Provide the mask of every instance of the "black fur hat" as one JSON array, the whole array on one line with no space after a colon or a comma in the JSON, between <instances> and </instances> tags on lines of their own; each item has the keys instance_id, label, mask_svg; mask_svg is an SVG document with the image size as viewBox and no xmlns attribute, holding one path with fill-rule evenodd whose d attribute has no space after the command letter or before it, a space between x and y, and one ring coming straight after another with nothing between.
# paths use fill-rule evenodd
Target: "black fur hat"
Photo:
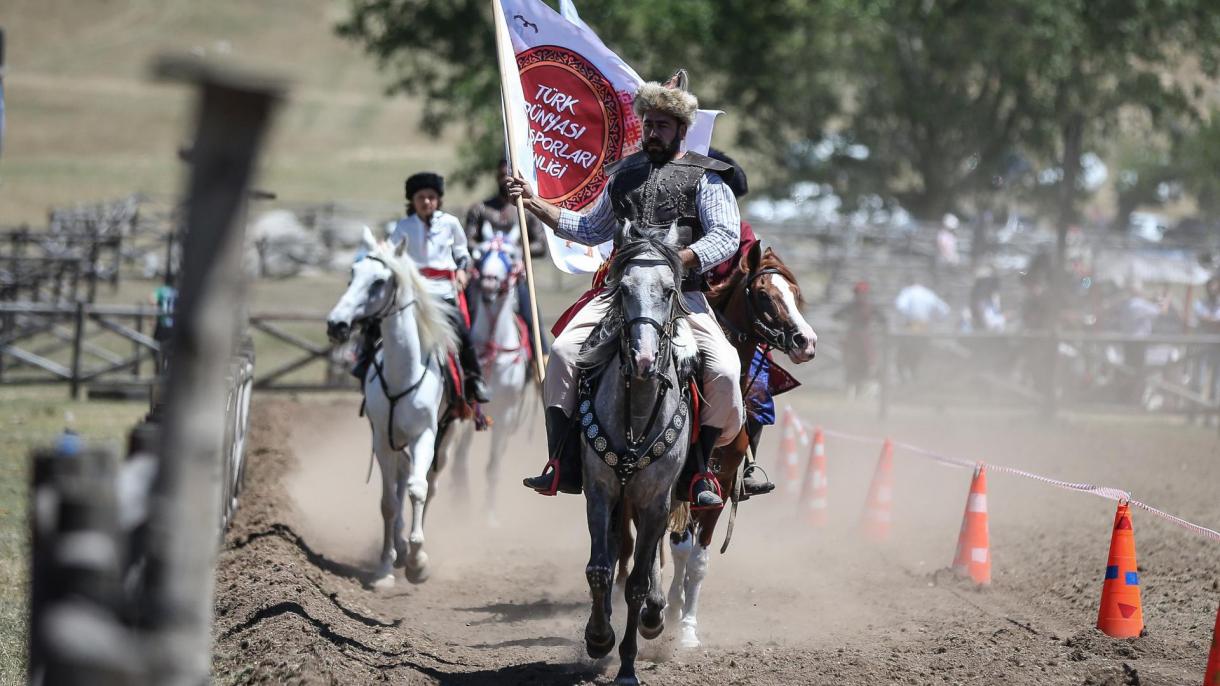
<instances>
[{"instance_id":1,"label":"black fur hat","mask_svg":"<svg viewBox=\"0 0 1220 686\"><path fill-rule=\"evenodd\" d=\"M730 165L734 168L734 172L731 178L727 183L737 199L744 196L748 193L748 183L745 170L734 160L722 151L714 148L710 148L707 156Z\"/></svg>"},{"instance_id":2,"label":"black fur hat","mask_svg":"<svg viewBox=\"0 0 1220 686\"><path fill-rule=\"evenodd\" d=\"M444 196L444 179L441 175L431 172L419 172L408 177L405 182L405 198L409 202L417 191L429 188L435 190L439 196Z\"/></svg>"}]
</instances>

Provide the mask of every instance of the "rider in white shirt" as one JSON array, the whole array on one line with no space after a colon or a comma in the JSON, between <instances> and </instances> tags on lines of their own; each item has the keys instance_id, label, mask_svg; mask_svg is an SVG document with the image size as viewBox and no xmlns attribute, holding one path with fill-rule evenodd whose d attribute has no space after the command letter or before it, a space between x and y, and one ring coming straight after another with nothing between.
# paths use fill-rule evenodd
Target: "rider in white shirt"
<instances>
[{"instance_id":1,"label":"rider in white shirt","mask_svg":"<svg viewBox=\"0 0 1220 686\"><path fill-rule=\"evenodd\" d=\"M444 187L444 177L430 172L421 172L406 178L405 195L408 202L406 217L398 221L388 240L395 245L405 242L407 253L425 278L427 291L453 306L451 322L460 339L459 359L465 375L465 395L467 400L485 403L489 400L482 376L479 360L471 340L463 292L469 278L470 256L463 226L457 218L441 210ZM366 353L354 373L363 378L362 368L366 368L371 342L366 342Z\"/></svg>"}]
</instances>

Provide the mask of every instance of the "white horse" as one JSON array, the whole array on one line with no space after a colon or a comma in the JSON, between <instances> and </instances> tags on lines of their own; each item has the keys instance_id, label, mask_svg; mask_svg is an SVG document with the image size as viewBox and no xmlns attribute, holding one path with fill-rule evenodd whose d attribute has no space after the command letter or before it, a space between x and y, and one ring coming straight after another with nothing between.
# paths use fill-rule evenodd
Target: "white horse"
<instances>
[{"instance_id":1,"label":"white horse","mask_svg":"<svg viewBox=\"0 0 1220 686\"><path fill-rule=\"evenodd\" d=\"M501 461L508 441L523 423L524 399L529 387L530 342L518 324L518 300L516 282L519 277L517 244L520 231L515 228L506 236L500 234L483 246L478 281L479 300L471 332L472 342L479 352L481 365L491 399L483 408L492 421L486 476L486 515L489 526L499 526L496 510ZM456 447L453 471L455 490L462 498L469 492L469 452L474 429L469 423L461 429Z\"/></svg>"},{"instance_id":2,"label":"white horse","mask_svg":"<svg viewBox=\"0 0 1220 686\"><path fill-rule=\"evenodd\" d=\"M447 305L427 292L423 279L409 257L404 254L405 242L396 248L377 241L366 227L363 240L369 253L353 265L349 287L327 317L328 335L334 342L348 339L354 324L368 320L380 321L383 343L364 379L365 410L372 429L372 443L382 478L381 512L384 523L383 545L373 587L383 589L394 586L394 565L403 566L406 578L416 584L429 577L428 557L424 550L424 511L435 489L433 462L440 442L438 426L448 402L442 371L446 356L457 348L458 340L447 319ZM407 496L412 504L410 538L404 539L403 504Z\"/></svg>"}]
</instances>

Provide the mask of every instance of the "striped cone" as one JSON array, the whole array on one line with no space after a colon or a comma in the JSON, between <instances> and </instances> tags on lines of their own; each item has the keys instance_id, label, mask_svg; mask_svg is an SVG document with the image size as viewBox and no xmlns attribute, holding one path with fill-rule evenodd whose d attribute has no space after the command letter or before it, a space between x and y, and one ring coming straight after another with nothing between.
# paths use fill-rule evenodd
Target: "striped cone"
<instances>
[{"instance_id":1,"label":"striped cone","mask_svg":"<svg viewBox=\"0 0 1220 686\"><path fill-rule=\"evenodd\" d=\"M816 428L802 492L801 502L804 509L807 523L813 528L824 528L827 524L827 509L828 503L827 492L828 482L826 474L826 460L823 429Z\"/></svg>"},{"instance_id":2,"label":"striped cone","mask_svg":"<svg viewBox=\"0 0 1220 686\"><path fill-rule=\"evenodd\" d=\"M985 468L981 462L976 468L972 479L952 569L960 574L969 576L975 583L982 585L990 584L991 578L991 559L989 549L989 535Z\"/></svg>"},{"instance_id":3,"label":"striped cone","mask_svg":"<svg viewBox=\"0 0 1220 686\"><path fill-rule=\"evenodd\" d=\"M1204 686L1220 686L1220 610L1218 610L1211 648L1204 681Z\"/></svg>"},{"instance_id":4,"label":"striped cone","mask_svg":"<svg viewBox=\"0 0 1220 686\"><path fill-rule=\"evenodd\" d=\"M883 541L889 537L892 519L892 457L893 449L891 440L886 439L871 483L861 523L864 534L875 541Z\"/></svg>"},{"instance_id":5,"label":"striped cone","mask_svg":"<svg viewBox=\"0 0 1220 686\"><path fill-rule=\"evenodd\" d=\"M794 488L799 478L797 471L797 440L798 422L791 407L786 405L783 419L782 436L777 461L779 471L783 473L786 482L785 489Z\"/></svg>"},{"instance_id":6,"label":"striped cone","mask_svg":"<svg viewBox=\"0 0 1220 686\"><path fill-rule=\"evenodd\" d=\"M785 470L786 491L794 496L798 496L801 492L802 484L799 454L805 450L810 444L810 438L808 432L803 423L797 420L795 424L796 439L792 450L788 455Z\"/></svg>"},{"instance_id":7,"label":"striped cone","mask_svg":"<svg viewBox=\"0 0 1220 686\"><path fill-rule=\"evenodd\" d=\"M1111 637L1124 638L1139 636L1143 628L1137 561L1132 521L1127 502L1120 502L1117 508L1106 570L1103 585L1097 628Z\"/></svg>"}]
</instances>

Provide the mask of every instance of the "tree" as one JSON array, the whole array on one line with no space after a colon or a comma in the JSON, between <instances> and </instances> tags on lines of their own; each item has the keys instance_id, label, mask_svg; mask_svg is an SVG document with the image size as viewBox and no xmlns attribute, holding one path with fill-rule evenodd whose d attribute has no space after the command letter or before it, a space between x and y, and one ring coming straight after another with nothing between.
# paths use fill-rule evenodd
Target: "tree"
<instances>
[{"instance_id":1,"label":"tree","mask_svg":"<svg viewBox=\"0 0 1220 686\"><path fill-rule=\"evenodd\" d=\"M810 179L828 182L848 201L870 194L899 201L918 216L936 217L970 199L1020 192L1010 188L1013 169L1039 165L1055 171L1052 206L1063 230L1073 221L1081 198L1081 156L1090 149L1104 152L1125 111L1140 109L1159 127L1175 121L1197 126L1196 93L1177 73L1188 59L1205 78L1215 78L1220 58L1220 11L1211 0L1008 0L1002 3L961 0L602 0L581 6L585 20L600 31L601 37L646 78L665 78L678 66L687 66L702 104L726 110L739 146L763 162L751 177L774 183ZM435 132L458 121L464 130L462 179L500 151L498 82L488 0L352 0L351 14L338 30L361 43L394 77L390 89L424 97L426 130Z\"/></svg>"},{"instance_id":2,"label":"tree","mask_svg":"<svg viewBox=\"0 0 1220 686\"><path fill-rule=\"evenodd\" d=\"M647 78L662 80L679 67L686 67L692 75L692 88L705 105L729 111L742 146L771 152L835 109L836 94L830 83L830 70L804 74L794 66L826 63L824 30L815 11L820 4L791 0L757 3L747 0L656 0L646 3L629 0L606 0L581 7L584 19L594 27L614 27L600 32L602 39ZM337 27L340 34L359 42L393 78L388 90L422 96L425 107L423 128L434 134L459 121L464 133L458 179L472 180L482 164L500 154L501 136L498 83L489 0L353 0L349 17Z\"/></svg>"}]
</instances>

